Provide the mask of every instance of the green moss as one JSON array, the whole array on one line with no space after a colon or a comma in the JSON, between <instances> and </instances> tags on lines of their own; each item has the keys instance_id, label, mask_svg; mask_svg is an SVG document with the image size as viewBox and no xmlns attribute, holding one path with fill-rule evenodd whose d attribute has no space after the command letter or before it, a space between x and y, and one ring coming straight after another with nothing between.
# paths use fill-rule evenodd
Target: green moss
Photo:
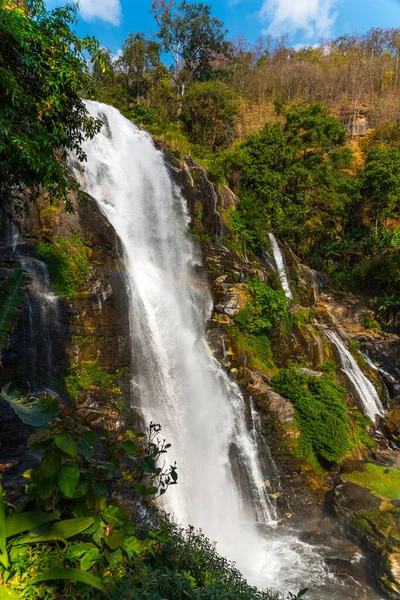
<instances>
[{"instance_id":1,"label":"green moss","mask_svg":"<svg viewBox=\"0 0 400 600\"><path fill-rule=\"evenodd\" d=\"M38 245L37 251L39 256L45 261L49 272L53 291L60 296L76 296L79 289L87 279L88 271L88 265L87 250L82 240L78 234L73 234L71 241L61 237L57 243L45 242L41 241Z\"/></svg>"},{"instance_id":2,"label":"green moss","mask_svg":"<svg viewBox=\"0 0 400 600\"><path fill-rule=\"evenodd\" d=\"M247 333L242 331L236 327L231 327L228 333L232 340L233 344L236 348L237 352L245 354L248 366L255 368L263 372L269 372L274 371L276 367L273 361L273 357L270 342L266 335L256 335Z\"/></svg>"},{"instance_id":3,"label":"green moss","mask_svg":"<svg viewBox=\"0 0 400 600\"><path fill-rule=\"evenodd\" d=\"M65 377L65 381L68 392L74 398L80 390L87 390L95 388L99 389L108 390L118 395L121 395L121 391L117 383L118 378L122 375L123 371L118 371L115 373L109 373L101 369L95 361L77 366Z\"/></svg>"},{"instance_id":4,"label":"green moss","mask_svg":"<svg viewBox=\"0 0 400 600\"><path fill-rule=\"evenodd\" d=\"M334 377L337 371L338 367L337 363L333 360L329 359L319 364L318 369L323 372Z\"/></svg>"},{"instance_id":5,"label":"green moss","mask_svg":"<svg viewBox=\"0 0 400 600\"><path fill-rule=\"evenodd\" d=\"M72 343L78 345L80 349L83 349L91 345L98 344L96 343L102 344L106 341L106 337L104 336L85 336L76 335L72 336Z\"/></svg>"},{"instance_id":6,"label":"green moss","mask_svg":"<svg viewBox=\"0 0 400 600\"><path fill-rule=\"evenodd\" d=\"M359 472L349 473L343 475L343 479L361 485L370 489L373 494L379 497L391 500L400 500L400 471L392 468L387 468L372 464L367 464L364 472Z\"/></svg>"},{"instance_id":7,"label":"green moss","mask_svg":"<svg viewBox=\"0 0 400 600\"><path fill-rule=\"evenodd\" d=\"M309 324L314 316L315 312L311 309L299 309L293 316L293 321L303 325Z\"/></svg>"},{"instance_id":8,"label":"green moss","mask_svg":"<svg viewBox=\"0 0 400 600\"><path fill-rule=\"evenodd\" d=\"M330 463L335 462L339 463L351 446L349 436L349 424L347 414L347 409L343 389L339 386L327 374L320 377L310 376L298 370L293 366L282 370L272 378L271 384L275 391L292 401L296 411L296 419L301 431L301 435L298 441L300 454L312 464L315 459L323 466L326 462Z\"/></svg>"},{"instance_id":9,"label":"green moss","mask_svg":"<svg viewBox=\"0 0 400 600\"><path fill-rule=\"evenodd\" d=\"M364 415L357 411L354 411L351 416L351 434L350 432L351 447L360 450L367 449L372 450L377 446L373 440L369 435L367 429L370 425L370 422Z\"/></svg>"}]
</instances>

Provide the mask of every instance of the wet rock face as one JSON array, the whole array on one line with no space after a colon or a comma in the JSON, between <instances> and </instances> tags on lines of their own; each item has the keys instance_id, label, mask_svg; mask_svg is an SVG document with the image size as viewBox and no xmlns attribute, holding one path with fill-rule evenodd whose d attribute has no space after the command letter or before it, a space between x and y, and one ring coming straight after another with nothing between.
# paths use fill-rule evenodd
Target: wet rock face
<instances>
[{"instance_id":1,"label":"wet rock face","mask_svg":"<svg viewBox=\"0 0 400 600\"><path fill-rule=\"evenodd\" d=\"M334 491L333 507L343 526L345 531L366 549L373 553L375 560L375 576L380 587L389 597L395 600L400 600L400 509L392 503L386 502L375 496L366 488L351 482L338 481Z\"/></svg>"},{"instance_id":2,"label":"wet rock face","mask_svg":"<svg viewBox=\"0 0 400 600\"><path fill-rule=\"evenodd\" d=\"M129 340L129 314L128 299L124 279L124 266L120 256L119 242L114 230L100 211L94 199L87 197L84 204L78 203L76 197L71 197L75 213L67 215L63 208L50 207L44 198L36 205L32 205L29 215L20 218L13 216L20 234L15 259L25 267L33 261L42 271L46 269L45 261L35 253L38 242L58 243L62 238L68 242L78 236L83 245L87 263L87 276L74 295L57 298L52 291L49 275L44 275L49 281L45 284L36 281L36 274L28 288L28 301L23 310L9 346L3 357L4 368L14 382L17 378L20 387L25 390L49 388L56 391L63 398L75 398L81 407L91 407L92 420L100 427L113 427L119 418L119 406L123 404L122 398L129 402L130 391L129 374L131 363ZM54 313L50 318L46 300L50 296Z\"/></svg>"},{"instance_id":3,"label":"wet rock face","mask_svg":"<svg viewBox=\"0 0 400 600\"><path fill-rule=\"evenodd\" d=\"M394 406L386 415L383 422L383 427L387 437L395 443L400 441L400 406Z\"/></svg>"}]
</instances>

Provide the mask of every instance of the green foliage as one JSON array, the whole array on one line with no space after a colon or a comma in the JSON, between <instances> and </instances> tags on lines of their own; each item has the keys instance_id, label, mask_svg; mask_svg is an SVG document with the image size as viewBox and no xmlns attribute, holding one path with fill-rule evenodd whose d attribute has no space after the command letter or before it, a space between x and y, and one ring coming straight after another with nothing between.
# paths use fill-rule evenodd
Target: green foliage
<instances>
[{"instance_id":1,"label":"green foliage","mask_svg":"<svg viewBox=\"0 0 400 600\"><path fill-rule=\"evenodd\" d=\"M122 393L117 383L118 378L122 375L122 371L118 371L115 373L109 373L101 369L95 361L81 364L72 368L70 372L65 377L65 382L67 390L71 397L75 398L79 391L97 388L98 389L107 389L119 395Z\"/></svg>"},{"instance_id":2,"label":"green foliage","mask_svg":"<svg viewBox=\"0 0 400 600\"><path fill-rule=\"evenodd\" d=\"M400 189L400 150L397 148L388 148L374 147L368 152L367 161L362 177L362 192L365 198L371 201L373 212L377 219L384 217L389 217L395 215L399 205Z\"/></svg>"},{"instance_id":3,"label":"green foliage","mask_svg":"<svg viewBox=\"0 0 400 600\"><path fill-rule=\"evenodd\" d=\"M380 497L391 500L400 500L400 472L396 469L384 467L372 464L366 464L365 471L348 473L343 475L344 479L361 485L370 489L372 493Z\"/></svg>"},{"instance_id":4,"label":"green foliage","mask_svg":"<svg viewBox=\"0 0 400 600\"><path fill-rule=\"evenodd\" d=\"M129 95L138 101L147 97L151 89L164 74L166 68L161 64L160 57L161 44L154 41L145 39L144 34L140 32L135 34L131 33L122 45L122 52L117 62L117 66L121 71L119 78L123 83ZM144 105L142 109L144 113L147 107Z\"/></svg>"},{"instance_id":5,"label":"green foliage","mask_svg":"<svg viewBox=\"0 0 400 600\"><path fill-rule=\"evenodd\" d=\"M251 294L251 298L244 309L235 316L235 320L240 329L251 334L265 334L279 321L281 325L287 325L289 318L287 309L286 294L281 290L273 290L256 277L248 281Z\"/></svg>"},{"instance_id":6,"label":"green foliage","mask_svg":"<svg viewBox=\"0 0 400 600\"><path fill-rule=\"evenodd\" d=\"M245 239L247 248L253 252L267 243L267 235L272 229L294 246L303 255L309 255L329 234L330 230L334 231L353 190L349 184L349 178L343 170L342 164L348 164L349 156L345 161L342 147L345 139L343 126L338 120L327 116L327 110L319 105L312 105L306 108L294 108L286 113L284 126L268 124L259 132L251 135L231 152L222 156L211 171L219 180L223 171L230 186L239 194L240 200L238 208L241 217L237 220L238 230Z\"/></svg>"},{"instance_id":7,"label":"green foliage","mask_svg":"<svg viewBox=\"0 0 400 600\"><path fill-rule=\"evenodd\" d=\"M280 370L271 380L271 384L275 391L292 401L296 411L296 418L301 430L301 436L299 442L299 448L304 458L311 461L316 458L321 465L334 462L339 463L350 447L349 434L349 425L347 417L347 409L343 389L339 386L326 374L320 377L310 376L299 371L294 367Z\"/></svg>"},{"instance_id":8,"label":"green foliage","mask_svg":"<svg viewBox=\"0 0 400 600\"><path fill-rule=\"evenodd\" d=\"M22 397L18 392L8 392L9 384L2 389L0 396L2 400L6 401L21 419L27 424L34 427L45 427L49 421L57 418L60 414L60 407L57 400L49 394L43 393L38 399Z\"/></svg>"},{"instance_id":9,"label":"green foliage","mask_svg":"<svg viewBox=\"0 0 400 600\"><path fill-rule=\"evenodd\" d=\"M48 12L42 0L28 0L28 11L18 8L11 9L5 0L0 1L0 95L2 99L0 110L0 191L13 195L17 202L22 201L18 194L24 186L28 186L33 194L39 193L41 185L48 190L52 198L60 197L71 210L67 192L75 186L68 177L65 163L59 158L60 148L64 157L69 150L75 150L79 161L85 160L85 155L79 146L84 139L93 137L102 124L88 116L84 103L81 99L82 91L91 87L91 80L84 53L96 54L99 44L92 38L78 39L71 28L76 22L76 5L67 5Z\"/></svg>"},{"instance_id":10,"label":"green foliage","mask_svg":"<svg viewBox=\"0 0 400 600\"><path fill-rule=\"evenodd\" d=\"M5 347L10 335L13 330L21 310L26 300L25 291L29 278L25 272L21 269L15 269L7 273L7 276L3 276L0 282L0 349Z\"/></svg>"},{"instance_id":11,"label":"green foliage","mask_svg":"<svg viewBox=\"0 0 400 600\"><path fill-rule=\"evenodd\" d=\"M78 581L90 585L90 586L99 590L108 596L107 590L99 578L90 573L85 572L81 569L67 568L60 568L58 569L51 569L36 577L31 581L32 585L46 581L53 580L59 580Z\"/></svg>"},{"instance_id":12,"label":"green foliage","mask_svg":"<svg viewBox=\"0 0 400 600\"><path fill-rule=\"evenodd\" d=\"M43 258L47 265L50 276L52 288L60 296L76 296L80 287L87 281L88 265L87 250L78 234L73 234L71 241L61 237L56 243L46 242L39 242L37 250L39 256Z\"/></svg>"},{"instance_id":13,"label":"green foliage","mask_svg":"<svg viewBox=\"0 0 400 600\"><path fill-rule=\"evenodd\" d=\"M0 576L7 584L0 587L4 597L13 600L14 593L22 600L33 600L38 597L51 600L67 595L87 600L97 597L95 589L107 595L113 600L152 600L159 598L172 600L278 600L278 594L258 590L249 586L235 566L217 553L214 543L190 527L186 530L159 520L156 507L148 502L165 493L170 485L177 484L176 466L167 467L159 465L170 445L160 440L160 426L152 423L146 434L129 431L118 434L97 432L87 426L77 412L64 409L44 424L40 403L32 408L42 426L29 439L30 449L42 455L39 467L26 472L28 500L15 507L3 501L0 485ZM129 498L130 515L120 504L119 496ZM65 469L75 475L66 477L67 487L63 486ZM33 416L22 415L26 422L32 422ZM144 506L149 517L143 522Z\"/></svg>"},{"instance_id":14,"label":"green foliage","mask_svg":"<svg viewBox=\"0 0 400 600\"><path fill-rule=\"evenodd\" d=\"M230 327L228 333L234 344L239 354L245 355L247 364L251 367L256 368L264 372L269 372L275 369L270 341L267 335L263 334L251 334L241 330L237 327Z\"/></svg>"},{"instance_id":15,"label":"green foliage","mask_svg":"<svg viewBox=\"0 0 400 600\"><path fill-rule=\"evenodd\" d=\"M368 433L368 429L370 428L371 424L369 420L361 413L357 411L353 411L351 414L351 425L352 427L350 437L351 435L351 445L358 450L368 449L371 450L375 449L376 445L374 441Z\"/></svg>"},{"instance_id":16,"label":"green foliage","mask_svg":"<svg viewBox=\"0 0 400 600\"><path fill-rule=\"evenodd\" d=\"M166 3L162 0L152 0L152 11L159 27L157 35L162 43L164 52L169 52L175 64L175 78L177 82L182 62L184 67L194 78L203 80L209 76L212 70L211 61L222 50L225 33L222 22L215 17L211 17L211 6L200 3L190 4L184 0L178 6L174 1Z\"/></svg>"},{"instance_id":17,"label":"green foliage","mask_svg":"<svg viewBox=\"0 0 400 600\"><path fill-rule=\"evenodd\" d=\"M180 118L190 141L204 148L208 148L213 152L229 145L235 133L235 118L237 111L235 94L223 83L216 81L209 82L199 82L193 85L183 99Z\"/></svg>"},{"instance_id":18,"label":"green foliage","mask_svg":"<svg viewBox=\"0 0 400 600\"><path fill-rule=\"evenodd\" d=\"M102 574L105 569L118 571L129 563L132 569L137 560L139 565L147 556L155 557L161 545L170 538L163 529L151 529L143 540L138 536L127 512L120 506L113 493L115 486L129 490L134 507L164 494L169 486L177 483L176 466L159 467L157 463L170 445L159 439L160 426L151 423L147 434L133 434L130 430L122 435L99 433L88 428L76 412L44 411L47 418L43 418L43 401L22 402L31 406L31 413L18 412L25 422L40 424L40 429L31 435L29 445L33 451L42 453L40 466L25 473L27 484L26 490L29 500L6 516L4 503L0 496L0 519L3 523L0 534L0 575L7 580L10 588L18 591L22 597L29 598L29 586L50 580L73 580L106 591L105 587L95 574ZM42 552L36 555L40 564L45 568L30 582L19 579L22 544L41 548ZM54 583L52 598L56 597L62 583ZM56 543L71 540L63 551ZM30 506L34 511L24 512L25 506ZM48 555L48 560L42 561L42 554Z\"/></svg>"},{"instance_id":19,"label":"green foliage","mask_svg":"<svg viewBox=\"0 0 400 600\"><path fill-rule=\"evenodd\" d=\"M377 332L381 331L381 326L379 322L371 317L372 316L368 315L363 318L363 326L367 329L369 329L375 332Z\"/></svg>"},{"instance_id":20,"label":"green foliage","mask_svg":"<svg viewBox=\"0 0 400 600\"><path fill-rule=\"evenodd\" d=\"M196 590L192 588L192 593L189 592L187 597L191 599L199 598L203 600L215 598L219 600L229 600L235 598L235 600L278 600L278 595L266 591L262 592L248 584L233 563L222 557L216 552L216 544L211 542L201 531L196 531L192 526L185 530L172 524L169 528L170 539L163 549L164 560L168 568L174 571L189 573L196 587L204 588L204 592L197 597Z\"/></svg>"}]
</instances>

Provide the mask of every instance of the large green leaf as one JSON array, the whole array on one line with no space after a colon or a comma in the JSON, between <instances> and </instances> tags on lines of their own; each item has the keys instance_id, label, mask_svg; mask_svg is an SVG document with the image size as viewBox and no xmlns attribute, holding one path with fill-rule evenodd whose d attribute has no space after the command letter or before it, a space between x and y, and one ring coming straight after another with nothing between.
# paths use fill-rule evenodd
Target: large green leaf
<instances>
[{"instance_id":1,"label":"large green leaf","mask_svg":"<svg viewBox=\"0 0 400 600\"><path fill-rule=\"evenodd\" d=\"M63 464L60 470L58 477L58 483L61 490L67 498L72 498L78 484L80 473L78 466L74 464Z\"/></svg>"},{"instance_id":2,"label":"large green leaf","mask_svg":"<svg viewBox=\"0 0 400 600\"><path fill-rule=\"evenodd\" d=\"M10 335L16 323L22 307L26 300L25 293L25 288L30 279L22 269L16 269L10 272L9 277L2 277L0 281L0 350L5 346Z\"/></svg>"},{"instance_id":3,"label":"large green leaf","mask_svg":"<svg viewBox=\"0 0 400 600\"><path fill-rule=\"evenodd\" d=\"M52 541L63 541L76 535L88 529L94 523L94 517L84 517L80 518L70 519L52 523L44 534L39 531L37 536L35 531L31 530L29 534L18 540L16 543L21 544L34 543Z\"/></svg>"},{"instance_id":4,"label":"large green leaf","mask_svg":"<svg viewBox=\"0 0 400 600\"><path fill-rule=\"evenodd\" d=\"M17 535L33 528L55 520L59 517L54 513L36 512L24 512L26 513L15 514L10 516L5 519L5 532L7 538ZM1 523L0 525L0 532L1 530Z\"/></svg>"},{"instance_id":5,"label":"large green leaf","mask_svg":"<svg viewBox=\"0 0 400 600\"><path fill-rule=\"evenodd\" d=\"M0 585L0 600L19 600L19 596L12 590L8 587L4 585Z\"/></svg>"},{"instance_id":6,"label":"large green leaf","mask_svg":"<svg viewBox=\"0 0 400 600\"><path fill-rule=\"evenodd\" d=\"M6 545L6 525L5 506L3 498L3 489L0 484L0 563L7 569L9 565L9 561L8 556Z\"/></svg>"},{"instance_id":7,"label":"large green leaf","mask_svg":"<svg viewBox=\"0 0 400 600\"><path fill-rule=\"evenodd\" d=\"M99 590L107 596L109 594L99 578L92 574L79 569L67 568L50 569L42 574L34 578L30 583L33 584L51 580L60 580L58 579L76 581L87 584Z\"/></svg>"},{"instance_id":8,"label":"large green leaf","mask_svg":"<svg viewBox=\"0 0 400 600\"><path fill-rule=\"evenodd\" d=\"M59 448L72 457L75 457L77 452L77 445L70 434L67 432L63 432L54 436L55 442L58 448Z\"/></svg>"},{"instance_id":9,"label":"large green leaf","mask_svg":"<svg viewBox=\"0 0 400 600\"><path fill-rule=\"evenodd\" d=\"M47 393L42 394L38 399L28 398L20 396L16 391L9 393L8 391L10 383L2 389L0 396L4 400L8 402L15 412L22 420L25 423L34 427L46 427L49 421L53 420L60 415L60 407L57 399L53 396Z\"/></svg>"}]
</instances>

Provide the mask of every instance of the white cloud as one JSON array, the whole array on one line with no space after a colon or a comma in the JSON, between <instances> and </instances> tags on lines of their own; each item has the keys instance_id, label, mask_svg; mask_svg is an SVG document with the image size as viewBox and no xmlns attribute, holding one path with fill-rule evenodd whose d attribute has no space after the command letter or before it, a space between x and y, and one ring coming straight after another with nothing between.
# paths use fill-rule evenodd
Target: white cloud
<instances>
[{"instance_id":1,"label":"white cloud","mask_svg":"<svg viewBox=\"0 0 400 600\"><path fill-rule=\"evenodd\" d=\"M84 20L89 21L96 19L100 19L108 22L117 27L121 21L121 7L120 0L80 0L79 9L81 15Z\"/></svg>"},{"instance_id":2,"label":"white cloud","mask_svg":"<svg viewBox=\"0 0 400 600\"><path fill-rule=\"evenodd\" d=\"M326 37L330 35L338 14L333 10L337 0L263 0L263 5L260 12L262 19L268 21L268 28L263 32L275 35L283 33L295 33L302 30L307 38L320 37Z\"/></svg>"},{"instance_id":3,"label":"white cloud","mask_svg":"<svg viewBox=\"0 0 400 600\"><path fill-rule=\"evenodd\" d=\"M114 62L118 60L122 55L122 48L119 48L116 52L115 54L111 54L112 61Z\"/></svg>"}]
</instances>

